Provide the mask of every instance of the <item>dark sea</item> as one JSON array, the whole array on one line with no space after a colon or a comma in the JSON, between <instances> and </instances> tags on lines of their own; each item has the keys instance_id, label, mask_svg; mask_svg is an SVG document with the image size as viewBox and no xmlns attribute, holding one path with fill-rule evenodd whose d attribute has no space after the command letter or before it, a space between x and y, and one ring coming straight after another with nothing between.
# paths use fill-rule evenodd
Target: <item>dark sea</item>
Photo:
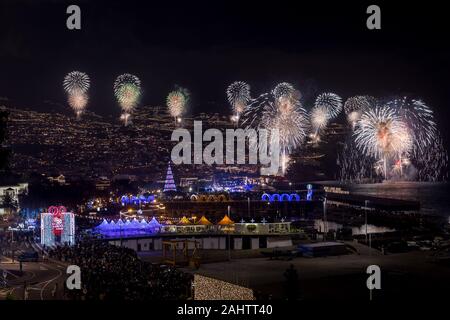
<instances>
[{"instance_id":1,"label":"dark sea","mask_svg":"<svg viewBox=\"0 0 450 320\"><path fill-rule=\"evenodd\" d=\"M354 194L367 195L377 197L398 199L419 201L421 205L421 213L426 214L434 214L449 217L450 222L450 183L446 182L388 182L369 184L350 184L342 185L335 181L334 182L328 181L323 184L329 185L341 186L344 190L348 190Z\"/></svg>"}]
</instances>

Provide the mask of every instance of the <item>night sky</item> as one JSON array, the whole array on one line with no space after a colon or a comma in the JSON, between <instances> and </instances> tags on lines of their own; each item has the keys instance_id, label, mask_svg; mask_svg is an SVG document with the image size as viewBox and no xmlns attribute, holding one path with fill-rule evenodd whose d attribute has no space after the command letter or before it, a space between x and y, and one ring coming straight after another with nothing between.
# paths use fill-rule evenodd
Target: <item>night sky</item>
<instances>
[{"instance_id":1,"label":"night sky","mask_svg":"<svg viewBox=\"0 0 450 320\"><path fill-rule=\"evenodd\" d=\"M441 128L449 117L449 104L448 76L450 69L450 59L445 10L441 7L420 5L409 1L394 1L398 4L376 2L382 10L382 30L371 31L366 28L366 7L375 2L363 2L341 4L313 1L240 1L90 1L2 1L0 7L0 97L7 97L19 107L39 109L45 100L66 105L61 83L66 72L77 70L87 72L91 78L90 101L88 108L99 114L118 114L119 110L112 93L112 83L117 75L127 72L135 74L141 78L144 90L141 105L162 105L168 92L177 84L189 88L192 93L192 112L209 111L228 112L225 93L226 86L232 81L242 80L251 84L253 97L269 90L282 81L292 82L308 100L321 91L330 90L346 98L351 95L366 94L377 96L406 94L423 99L435 109ZM66 7L70 4L79 4L82 12L82 30L72 32L66 28Z\"/></svg>"}]
</instances>

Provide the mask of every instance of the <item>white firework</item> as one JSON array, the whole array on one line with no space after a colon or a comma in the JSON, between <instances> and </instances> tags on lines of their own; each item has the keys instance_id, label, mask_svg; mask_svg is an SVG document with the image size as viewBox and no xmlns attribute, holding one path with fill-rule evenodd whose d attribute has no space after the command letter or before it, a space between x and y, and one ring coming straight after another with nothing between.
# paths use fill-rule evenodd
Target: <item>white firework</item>
<instances>
[{"instance_id":1,"label":"white firework","mask_svg":"<svg viewBox=\"0 0 450 320\"><path fill-rule=\"evenodd\" d=\"M242 115L242 120L241 124L247 129L265 129L271 131L275 129L279 130L280 144L280 155L282 163L282 173L284 174L286 169L288 156L294 150L302 145L309 129L309 123L306 110L303 108L299 100L295 99L296 95L296 89L285 91L285 95L278 92L277 98L275 95L276 89L269 93L265 93L250 102L245 109ZM283 100L288 97L286 101Z\"/></svg>"},{"instance_id":2,"label":"white firework","mask_svg":"<svg viewBox=\"0 0 450 320\"><path fill-rule=\"evenodd\" d=\"M347 99L343 106L345 114L347 115L347 121L354 127L356 123L360 118L363 112L371 108L375 103L375 98L368 96L355 96Z\"/></svg>"},{"instance_id":3,"label":"white firework","mask_svg":"<svg viewBox=\"0 0 450 320\"><path fill-rule=\"evenodd\" d=\"M71 94L86 93L89 88L90 84L90 80L88 75L86 73L78 71L72 71L66 75L63 81L63 87L65 91L69 94Z\"/></svg>"},{"instance_id":4,"label":"white firework","mask_svg":"<svg viewBox=\"0 0 450 320\"><path fill-rule=\"evenodd\" d=\"M182 91L178 90L169 93L167 97L166 102L167 106L172 117L176 119L181 116L182 116L185 110L187 99L185 95Z\"/></svg>"},{"instance_id":5,"label":"white firework","mask_svg":"<svg viewBox=\"0 0 450 320\"><path fill-rule=\"evenodd\" d=\"M87 74L79 71L72 71L66 75L63 81L63 89L67 92L68 98L68 102L70 106L76 114L78 119L84 111L87 105L88 101L88 95L87 93L90 86L90 82L89 78Z\"/></svg>"},{"instance_id":6,"label":"white firework","mask_svg":"<svg viewBox=\"0 0 450 320\"><path fill-rule=\"evenodd\" d=\"M401 158L409 154L413 145L412 137L406 125L397 114L395 109L384 106L369 110L363 113L358 123L354 132L356 147L365 155L376 159L383 160L385 178L387 178L388 161L395 158Z\"/></svg>"},{"instance_id":7,"label":"white firework","mask_svg":"<svg viewBox=\"0 0 450 320\"><path fill-rule=\"evenodd\" d=\"M289 153L301 145L305 139L309 128L309 124L306 111L300 106L298 106L289 113L282 112L275 104L270 104L265 107L263 118L261 120L261 126L270 130L277 129L279 130L280 140L280 145L282 149Z\"/></svg>"},{"instance_id":8,"label":"white firework","mask_svg":"<svg viewBox=\"0 0 450 320\"><path fill-rule=\"evenodd\" d=\"M85 93L72 93L74 94L69 94L68 99L69 104L71 107L75 112L77 116L78 119L84 111L85 108L88 102L88 95Z\"/></svg>"},{"instance_id":9,"label":"white firework","mask_svg":"<svg viewBox=\"0 0 450 320\"><path fill-rule=\"evenodd\" d=\"M276 100L277 99L289 97L295 92L295 89L292 84L285 82L283 82L276 85L272 92Z\"/></svg>"},{"instance_id":10,"label":"white firework","mask_svg":"<svg viewBox=\"0 0 450 320\"><path fill-rule=\"evenodd\" d=\"M397 112L410 129L415 145L415 151L422 154L425 148L435 142L438 130L434 118L432 110L421 100L410 99L406 97L389 101L386 105L393 109L397 110Z\"/></svg>"},{"instance_id":11,"label":"white firework","mask_svg":"<svg viewBox=\"0 0 450 320\"><path fill-rule=\"evenodd\" d=\"M357 157L346 149L342 156L341 177L346 179L353 177L359 179L373 175L365 169L358 171L359 163L372 162L376 173L382 173L386 179L391 177L399 177L403 179L413 179L421 181L436 181L446 179L448 175L447 169L448 157L434 119L432 110L421 100L405 97L390 100L382 106L373 107L375 98L367 99L370 103L369 107L361 107L361 101L356 102L354 107L349 103L346 112L353 112L362 108L366 109L355 123L353 135L355 150L359 152Z\"/></svg>"},{"instance_id":12,"label":"white firework","mask_svg":"<svg viewBox=\"0 0 450 320\"><path fill-rule=\"evenodd\" d=\"M356 145L362 152L368 156L372 156L379 159L388 156L397 155L409 152L411 148L412 142L411 136L406 125L397 114L396 110L384 105L364 112L359 121L354 133Z\"/></svg>"},{"instance_id":13,"label":"white firework","mask_svg":"<svg viewBox=\"0 0 450 320\"><path fill-rule=\"evenodd\" d=\"M314 132L314 136L317 136L320 131L324 129L327 125L330 119L330 115L327 108L322 105L319 105L314 107L311 111L310 115L311 121L311 125Z\"/></svg>"},{"instance_id":14,"label":"white firework","mask_svg":"<svg viewBox=\"0 0 450 320\"><path fill-rule=\"evenodd\" d=\"M341 97L333 93L321 93L316 99L314 107L323 107L327 110L330 119L333 118L337 117L338 115L342 110L343 104L342 106L342 101Z\"/></svg>"},{"instance_id":15,"label":"white firework","mask_svg":"<svg viewBox=\"0 0 450 320\"><path fill-rule=\"evenodd\" d=\"M227 89L227 97L229 102L233 109L235 116L239 117L242 112L250 99L251 99L250 94L250 86L246 83L242 81L236 81L231 84Z\"/></svg>"}]
</instances>

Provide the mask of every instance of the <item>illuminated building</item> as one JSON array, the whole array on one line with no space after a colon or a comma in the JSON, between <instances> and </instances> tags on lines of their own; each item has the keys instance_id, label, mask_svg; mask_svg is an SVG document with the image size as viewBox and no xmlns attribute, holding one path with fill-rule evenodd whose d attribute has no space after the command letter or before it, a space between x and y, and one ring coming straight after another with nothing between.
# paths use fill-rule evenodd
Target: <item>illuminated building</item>
<instances>
[{"instance_id":1,"label":"illuminated building","mask_svg":"<svg viewBox=\"0 0 450 320\"><path fill-rule=\"evenodd\" d=\"M41 213L41 244L48 246L52 246L59 242L63 244L73 245L75 242L75 218L73 212L67 212L66 208L61 206L57 207L52 206L48 208L48 212Z\"/></svg>"}]
</instances>

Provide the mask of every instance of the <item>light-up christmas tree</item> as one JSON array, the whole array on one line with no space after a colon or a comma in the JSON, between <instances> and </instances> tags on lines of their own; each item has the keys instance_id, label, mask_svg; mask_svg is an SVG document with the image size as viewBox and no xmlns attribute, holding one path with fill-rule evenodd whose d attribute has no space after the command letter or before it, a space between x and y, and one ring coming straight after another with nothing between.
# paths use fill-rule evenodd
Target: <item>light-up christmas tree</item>
<instances>
[{"instance_id":1,"label":"light-up christmas tree","mask_svg":"<svg viewBox=\"0 0 450 320\"><path fill-rule=\"evenodd\" d=\"M163 192L173 191L177 191L173 175L171 167L169 162L166 176L165 181Z\"/></svg>"}]
</instances>

